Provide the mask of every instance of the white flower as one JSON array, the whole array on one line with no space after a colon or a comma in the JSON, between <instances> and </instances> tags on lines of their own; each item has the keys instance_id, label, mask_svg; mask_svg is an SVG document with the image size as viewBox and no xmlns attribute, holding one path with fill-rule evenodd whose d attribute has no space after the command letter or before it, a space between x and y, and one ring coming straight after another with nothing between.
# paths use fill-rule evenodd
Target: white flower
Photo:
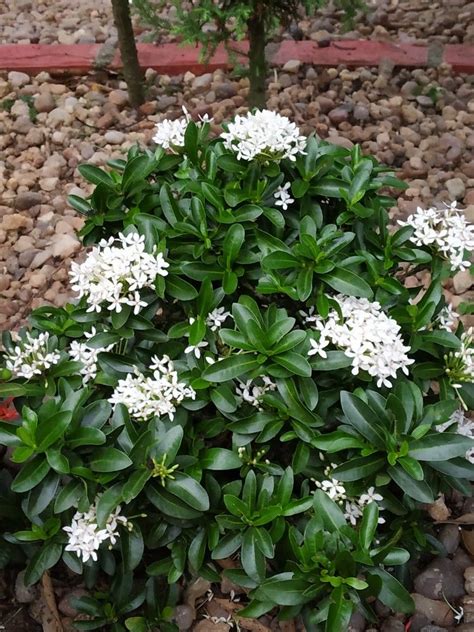
<instances>
[{"instance_id":1,"label":"white flower","mask_svg":"<svg viewBox=\"0 0 474 632\"><path fill-rule=\"evenodd\" d=\"M49 346L50 340L48 331L40 333L35 337L29 332L25 332L23 337L17 337L17 344L12 351L5 353L6 368L10 370L14 377L23 377L30 380L34 375L41 375L47 369L56 364L60 361L60 353L56 351L50 351Z\"/></svg>"},{"instance_id":2,"label":"white flower","mask_svg":"<svg viewBox=\"0 0 474 632\"><path fill-rule=\"evenodd\" d=\"M156 124L153 140L156 144L164 149L171 149L184 147L184 137L188 121L184 118L174 120L166 119Z\"/></svg>"},{"instance_id":3,"label":"white flower","mask_svg":"<svg viewBox=\"0 0 474 632\"><path fill-rule=\"evenodd\" d=\"M462 409L457 409L451 416L449 420L441 424L436 424L435 429L439 432L444 432L449 429L449 432L453 432L466 437L474 438L474 420L467 418ZM468 449L466 453L465 458L472 463L474 463L474 444L473 447Z\"/></svg>"},{"instance_id":4,"label":"white flower","mask_svg":"<svg viewBox=\"0 0 474 632\"><path fill-rule=\"evenodd\" d=\"M206 325L210 327L211 331L216 331L220 328L227 318L231 316L231 314L229 311L225 311L225 307L214 308L214 310L208 314L206 321Z\"/></svg>"},{"instance_id":5,"label":"white flower","mask_svg":"<svg viewBox=\"0 0 474 632\"><path fill-rule=\"evenodd\" d=\"M202 341L195 345L189 345L189 346L185 348L184 352L185 354L189 354L193 353L198 360L201 356L201 349L205 347L209 344L207 341Z\"/></svg>"},{"instance_id":6,"label":"white flower","mask_svg":"<svg viewBox=\"0 0 474 632\"><path fill-rule=\"evenodd\" d=\"M347 498L345 489L344 485L334 478L321 481L316 481L316 485L323 491L333 500L337 502L345 500Z\"/></svg>"},{"instance_id":7,"label":"white flower","mask_svg":"<svg viewBox=\"0 0 474 632\"><path fill-rule=\"evenodd\" d=\"M451 304L447 304L447 305L443 307L437 316L435 322L438 326L438 328L448 331L452 330L456 324L459 314L456 312Z\"/></svg>"},{"instance_id":8,"label":"white flower","mask_svg":"<svg viewBox=\"0 0 474 632\"><path fill-rule=\"evenodd\" d=\"M180 381L172 361L166 356L160 359L154 356L152 362L153 377L146 377L136 369L135 375L128 374L125 379L120 380L108 401L114 405L123 404L128 410L131 416L138 420L146 420L152 417L162 417L167 415L173 420L177 405L187 398L195 399L195 390Z\"/></svg>"},{"instance_id":9,"label":"white flower","mask_svg":"<svg viewBox=\"0 0 474 632\"><path fill-rule=\"evenodd\" d=\"M466 219L462 211L456 209L456 201L442 209L430 208L425 210L418 207L416 212L408 217L406 221L398 221L400 225L414 227L414 232L410 240L417 246L427 246L431 247L450 263L452 271L462 271L470 268L470 261L465 259L465 252L472 252L474 248L474 226L467 223Z\"/></svg>"},{"instance_id":10,"label":"white flower","mask_svg":"<svg viewBox=\"0 0 474 632\"><path fill-rule=\"evenodd\" d=\"M356 525L359 518L362 517L362 511L360 507L356 502L346 501L345 506L344 516L352 525Z\"/></svg>"},{"instance_id":11,"label":"white flower","mask_svg":"<svg viewBox=\"0 0 474 632\"><path fill-rule=\"evenodd\" d=\"M383 496L377 492L373 486L368 488L367 492L361 495L359 499L359 505L366 505L372 502L379 502L383 501Z\"/></svg>"},{"instance_id":12,"label":"white flower","mask_svg":"<svg viewBox=\"0 0 474 632\"><path fill-rule=\"evenodd\" d=\"M446 374L447 374L453 387L460 388L463 382L474 382L474 328L471 327L461 335L461 346L456 350L445 355Z\"/></svg>"},{"instance_id":13,"label":"white flower","mask_svg":"<svg viewBox=\"0 0 474 632\"><path fill-rule=\"evenodd\" d=\"M249 380L245 382L239 382L239 384L236 388L236 394L239 399L248 403L254 406L260 410L261 399L266 392L276 390L276 384L267 376L263 376L259 379L264 383L260 385L255 384L253 380Z\"/></svg>"},{"instance_id":14,"label":"white flower","mask_svg":"<svg viewBox=\"0 0 474 632\"><path fill-rule=\"evenodd\" d=\"M121 525L132 528L126 517L120 515L121 508L119 505L109 517L103 529L98 529L97 518L97 502L99 497L97 497L94 504L89 509L86 513L76 512L70 525L62 528L68 535L68 543L64 549L67 551L75 552L80 559L85 563L90 559L97 561L97 552L103 542L109 540L111 545L115 544L120 534L117 527Z\"/></svg>"},{"instance_id":15,"label":"white flower","mask_svg":"<svg viewBox=\"0 0 474 632\"><path fill-rule=\"evenodd\" d=\"M295 123L290 122L288 118L268 110L260 110L253 113L249 113L245 116L238 115L228 126L228 131L221 134L226 148L236 153L238 159L249 161L258 158L265 160L275 160L288 159L295 162L297 154L303 154L306 146L307 139L301 135Z\"/></svg>"},{"instance_id":16,"label":"white flower","mask_svg":"<svg viewBox=\"0 0 474 632\"><path fill-rule=\"evenodd\" d=\"M126 236L120 233L118 239L112 237L108 240L101 240L98 245L92 249L83 263L72 262L70 276L73 291L78 292L79 298L85 297L88 304L88 312L95 311L100 312L104 304L109 311L121 312L124 304L132 306L134 314L138 314L141 308L148 304L140 298L139 290L146 288L153 288L156 276L167 276L169 264L164 260L162 253L155 252L151 254L145 251L145 237L136 233L132 233Z\"/></svg>"},{"instance_id":17,"label":"white flower","mask_svg":"<svg viewBox=\"0 0 474 632\"><path fill-rule=\"evenodd\" d=\"M284 186L279 186L274 195L276 199L275 206L281 206L283 210L287 210L289 205L293 203L295 199L293 199L288 191L291 185L288 181Z\"/></svg>"},{"instance_id":18,"label":"white flower","mask_svg":"<svg viewBox=\"0 0 474 632\"><path fill-rule=\"evenodd\" d=\"M377 386L393 386L388 378L396 378L396 374L399 369L408 375L408 366L415 361L406 355L410 348L404 345L400 332L400 327L396 321L385 314L378 302L371 302L363 298L348 297L340 294L335 297L339 304L344 319L340 321L336 310L330 311L326 320L319 317L307 316L319 332L319 340L310 340L311 348L308 352L308 356L319 354L323 358L327 357L325 349L330 343L343 350L346 355L352 360L352 374L357 375L361 369L365 371L377 379Z\"/></svg>"},{"instance_id":19,"label":"white flower","mask_svg":"<svg viewBox=\"0 0 474 632\"><path fill-rule=\"evenodd\" d=\"M299 310L298 313L303 319L303 322L306 324L319 322L320 320L320 316L316 313L315 312L315 308L316 307L312 306L308 309L308 313L303 310Z\"/></svg>"}]
</instances>

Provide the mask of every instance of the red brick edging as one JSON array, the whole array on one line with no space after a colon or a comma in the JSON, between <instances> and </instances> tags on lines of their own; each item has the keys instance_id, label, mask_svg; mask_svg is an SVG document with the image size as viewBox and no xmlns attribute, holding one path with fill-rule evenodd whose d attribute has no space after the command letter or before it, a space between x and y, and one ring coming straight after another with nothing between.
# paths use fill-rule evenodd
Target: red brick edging
<instances>
[{"instance_id":1,"label":"red brick edging","mask_svg":"<svg viewBox=\"0 0 474 632\"><path fill-rule=\"evenodd\" d=\"M313 41L294 41L286 40L278 44L273 44L268 47L269 62L274 65L283 65L290 60L297 60L317 66L332 66L345 65L350 67L365 66L377 66L384 58L393 61L396 66L411 67L428 67L428 47L423 45L391 43L366 40L342 40L332 41L329 46L321 48ZM116 51L110 63L100 64L98 60L102 57L103 47L99 44L62 45L58 44L9 44L0 46L0 71L16 70L34 74L42 71L82 74L99 67L118 71L121 67L120 55ZM143 68L152 68L163 74L175 75L188 71L198 74L229 66L229 60L226 52L221 46L207 65L200 62L199 48L174 44L156 45L139 43L138 48L140 63ZM455 72L474 73L474 45L446 45L442 51L440 59L452 66ZM244 42L236 45L236 49L245 52L248 43Z\"/></svg>"}]
</instances>

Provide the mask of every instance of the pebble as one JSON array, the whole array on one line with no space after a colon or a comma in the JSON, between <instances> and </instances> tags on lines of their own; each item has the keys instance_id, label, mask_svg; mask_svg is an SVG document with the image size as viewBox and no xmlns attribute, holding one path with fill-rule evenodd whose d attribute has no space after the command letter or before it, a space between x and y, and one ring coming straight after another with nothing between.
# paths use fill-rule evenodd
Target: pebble
<instances>
[{"instance_id":1,"label":"pebble","mask_svg":"<svg viewBox=\"0 0 474 632\"><path fill-rule=\"evenodd\" d=\"M123 143L125 139L125 135L123 132L115 130L109 130L104 134L104 138L105 142L115 145L121 144Z\"/></svg>"},{"instance_id":2,"label":"pebble","mask_svg":"<svg viewBox=\"0 0 474 632\"><path fill-rule=\"evenodd\" d=\"M7 76L9 84L14 88L20 88L25 85L29 83L30 79L29 75L25 73L16 71L10 71Z\"/></svg>"},{"instance_id":3,"label":"pebble","mask_svg":"<svg viewBox=\"0 0 474 632\"><path fill-rule=\"evenodd\" d=\"M454 615L449 605L443 601L432 600L420 594L415 593L411 594L414 600L416 611L424 615L432 623L443 626L444 625L451 626L454 622Z\"/></svg>"},{"instance_id":4,"label":"pebble","mask_svg":"<svg viewBox=\"0 0 474 632\"><path fill-rule=\"evenodd\" d=\"M190 606L186 604L176 606L174 614L174 618L179 630L182 631L189 630L192 626L195 619L196 615L195 609Z\"/></svg>"},{"instance_id":5,"label":"pebble","mask_svg":"<svg viewBox=\"0 0 474 632\"><path fill-rule=\"evenodd\" d=\"M283 66L283 71L289 73L298 73L301 67L301 61L296 59L289 59Z\"/></svg>"},{"instance_id":6,"label":"pebble","mask_svg":"<svg viewBox=\"0 0 474 632\"><path fill-rule=\"evenodd\" d=\"M49 92L42 92L35 97L34 102L34 106L36 110L40 113L48 113L52 111L56 107L56 103L53 95Z\"/></svg>"},{"instance_id":7,"label":"pebble","mask_svg":"<svg viewBox=\"0 0 474 632\"><path fill-rule=\"evenodd\" d=\"M451 524L447 524L442 527L439 534L438 538L441 543L444 547L448 555L453 555L458 548L460 541L460 530L458 526Z\"/></svg>"},{"instance_id":8,"label":"pebble","mask_svg":"<svg viewBox=\"0 0 474 632\"><path fill-rule=\"evenodd\" d=\"M8 231L15 231L21 229L31 229L33 225L32 219L23 215L16 213L12 214L3 216L0 226L3 230Z\"/></svg>"},{"instance_id":9,"label":"pebble","mask_svg":"<svg viewBox=\"0 0 474 632\"><path fill-rule=\"evenodd\" d=\"M466 271L461 271L455 274L453 278L453 284L455 293L459 295L465 292L470 289L474 282L474 278L471 274L469 270L464 270Z\"/></svg>"},{"instance_id":10,"label":"pebble","mask_svg":"<svg viewBox=\"0 0 474 632\"><path fill-rule=\"evenodd\" d=\"M71 235L67 234L60 234L53 237L52 249L51 251L53 256L63 259L70 257L74 254L79 251L81 245L77 238Z\"/></svg>"},{"instance_id":11,"label":"pebble","mask_svg":"<svg viewBox=\"0 0 474 632\"><path fill-rule=\"evenodd\" d=\"M25 571L20 571L16 577L15 586L14 593L15 591L15 598L19 603L24 604L31 603L36 599L38 591L36 585L30 586L26 586L24 582Z\"/></svg>"},{"instance_id":12,"label":"pebble","mask_svg":"<svg viewBox=\"0 0 474 632\"><path fill-rule=\"evenodd\" d=\"M465 589L468 594L473 595L474 595L474 566L469 566L471 567L466 568L464 572L465 584Z\"/></svg>"},{"instance_id":13,"label":"pebble","mask_svg":"<svg viewBox=\"0 0 474 632\"><path fill-rule=\"evenodd\" d=\"M64 595L58 604L58 610L64 615L68 617L74 618L78 615L78 611L71 602L73 599L77 599L83 597L88 596L88 591L83 588L75 588L69 592Z\"/></svg>"},{"instance_id":14,"label":"pebble","mask_svg":"<svg viewBox=\"0 0 474 632\"><path fill-rule=\"evenodd\" d=\"M443 595L449 601L458 599L464 595L464 584L462 574L453 561L446 558L439 558L431 562L425 570L416 577L414 581L414 587L416 592L430 599L443 599Z\"/></svg>"},{"instance_id":15,"label":"pebble","mask_svg":"<svg viewBox=\"0 0 474 632\"><path fill-rule=\"evenodd\" d=\"M450 179L446 181L446 187L450 196L451 200L459 200L463 198L466 190L465 185L462 179L458 177Z\"/></svg>"}]
</instances>

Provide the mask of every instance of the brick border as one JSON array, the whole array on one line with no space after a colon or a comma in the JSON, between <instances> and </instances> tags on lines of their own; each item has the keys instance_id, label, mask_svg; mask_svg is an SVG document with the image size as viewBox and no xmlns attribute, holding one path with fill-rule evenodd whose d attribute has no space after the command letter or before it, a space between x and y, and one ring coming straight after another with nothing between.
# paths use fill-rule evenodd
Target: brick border
<instances>
[{"instance_id":1,"label":"brick border","mask_svg":"<svg viewBox=\"0 0 474 632\"><path fill-rule=\"evenodd\" d=\"M329 46L321 48L313 41L286 41L268 46L268 58L271 65L283 65L291 59L318 66L377 66L383 60L391 60L396 66L409 67L428 67L430 63L429 46L365 40L333 40ZM0 71L15 70L33 74L43 71L71 74L84 74L95 68L118 70L122 67L119 53L110 49L110 45L88 44L67 45L19 44L0 45ZM139 62L143 68L153 68L161 74L177 75L188 71L199 74L230 66L229 59L223 47L219 47L212 59L206 64L200 63L199 48L174 44L156 45L138 43ZM474 73L474 45L446 45L439 53L440 60L452 65L454 72ZM236 52L241 51L240 60L244 62L248 43L242 42L235 45Z\"/></svg>"}]
</instances>

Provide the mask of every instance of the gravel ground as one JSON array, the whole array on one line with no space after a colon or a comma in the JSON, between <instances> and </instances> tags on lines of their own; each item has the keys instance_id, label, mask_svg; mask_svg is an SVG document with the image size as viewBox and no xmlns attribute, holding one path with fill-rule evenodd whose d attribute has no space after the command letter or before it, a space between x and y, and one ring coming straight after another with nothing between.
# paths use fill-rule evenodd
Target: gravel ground
<instances>
[{"instance_id":1,"label":"gravel ground","mask_svg":"<svg viewBox=\"0 0 474 632\"><path fill-rule=\"evenodd\" d=\"M354 31L343 33L341 15L331 5L317 12L314 18L302 19L282 36L321 40L343 37L349 38L393 39L409 42L427 43L435 40L447 43L474 43L474 3L467 0L367 0L368 11L357 19ZM0 4L0 43L60 43L64 44L85 43L101 43L115 39L115 30L112 25L111 0L81 0L75 3L70 0L3 0ZM136 31L139 39L147 39L151 34L136 22ZM164 34L159 41L170 41L170 37ZM165 9L163 13L171 17L174 11Z\"/></svg>"},{"instance_id":2,"label":"gravel ground","mask_svg":"<svg viewBox=\"0 0 474 632\"><path fill-rule=\"evenodd\" d=\"M190 73L178 77L158 76L152 71L147 71L150 100L138 114L128 107L127 94L121 81L99 74L58 83L44 72L34 78L12 71L0 84L0 328L16 328L31 309L47 302L60 306L68 301L67 272L71 258L77 256L81 248L74 232L82 226L82 218L67 206L66 196L71 193L86 195L90 192L77 171L77 165L85 161L98 165L122 154L134 143L150 144L155 122L163 118L180 116L183 103L195 116L206 112L213 116L216 126L225 118L246 111L247 80L233 78L221 71L196 77ZM419 205L426 206L436 201L456 200L474 222L474 77L453 76L448 66L430 70L402 70L395 74L385 63L381 68L349 70L342 68L316 69L289 62L283 70L274 73L269 84L268 106L295 120L307 134L314 130L321 136L339 144L361 143L363 150L392 166L410 186L400 199L393 215L405 216ZM461 301L461 295L470 288L472 279L468 272L456 275L451 288L455 305Z\"/></svg>"}]
</instances>

